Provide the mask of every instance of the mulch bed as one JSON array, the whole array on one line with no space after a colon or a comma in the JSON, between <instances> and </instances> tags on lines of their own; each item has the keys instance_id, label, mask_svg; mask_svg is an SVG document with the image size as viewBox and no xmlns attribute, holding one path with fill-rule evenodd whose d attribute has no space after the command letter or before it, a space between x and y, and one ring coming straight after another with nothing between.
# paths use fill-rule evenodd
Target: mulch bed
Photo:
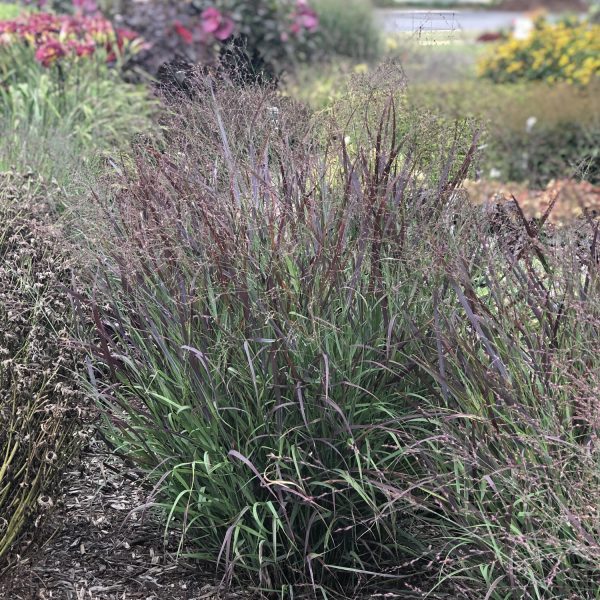
<instances>
[{"instance_id":1,"label":"mulch bed","mask_svg":"<svg viewBox=\"0 0 600 600\"><path fill-rule=\"evenodd\" d=\"M103 444L94 440L89 445L78 464L73 466L65 473L63 494L37 530L33 529L9 558L0 575L0 600L171 600L248 599L250 594L221 592L209 567L203 571L176 558L177 540L175 533L165 545L163 528L155 515L130 511L146 503L148 492L133 472L107 452Z\"/></svg>"},{"instance_id":2,"label":"mulch bed","mask_svg":"<svg viewBox=\"0 0 600 600\"><path fill-rule=\"evenodd\" d=\"M529 189L525 183L500 183L496 181L482 180L465 182L465 187L472 201L476 203L511 201L513 196L518 202L526 216L530 218L541 216L556 197L557 199L549 218L550 222L557 224L565 223L580 218L584 211L591 217L597 217L600 213L600 187L586 182L577 182L567 179L551 181L546 188L542 190Z\"/></svg>"}]
</instances>

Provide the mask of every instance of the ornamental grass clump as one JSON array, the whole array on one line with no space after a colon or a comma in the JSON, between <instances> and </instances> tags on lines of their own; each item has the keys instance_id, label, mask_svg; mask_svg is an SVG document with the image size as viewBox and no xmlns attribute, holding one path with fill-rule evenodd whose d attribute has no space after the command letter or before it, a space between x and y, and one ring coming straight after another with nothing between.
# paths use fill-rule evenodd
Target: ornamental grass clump
<instances>
[{"instance_id":1,"label":"ornamental grass clump","mask_svg":"<svg viewBox=\"0 0 600 600\"><path fill-rule=\"evenodd\" d=\"M439 235L458 241L463 224L455 219L459 183L467 173L477 140L469 123L447 130L432 116L413 117L395 97L399 83L388 79L387 86L364 82L330 114L317 116L269 91L198 79L198 100L173 107L163 146L139 148L104 206L107 229L95 232L105 246L93 298L99 346L90 363L90 379L102 410L107 438L154 479L156 493L148 500L163 508L166 526L181 531L181 552L212 563L224 584L240 579L268 591L346 594L372 581L399 583L421 569L417 559L426 551L419 541L419 438L427 436L420 395L426 390L406 356L415 353L418 337L429 328L435 272L427 249Z\"/></svg>"},{"instance_id":2,"label":"ornamental grass clump","mask_svg":"<svg viewBox=\"0 0 600 600\"><path fill-rule=\"evenodd\" d=\"M474 252L446 260L447 276L435 293L437 360L414 358L437 382L439 393L424 395L423 410L431 414L435 434L428 443L427 471L434 477L438 508L432 508L431 544L439 558L440 577L431 594L449 590L458 598L598 599L600 587L600 480L598 435L600 431L600 347L599 222L587 217L576 227L553 231L545 224L550 210L540 220L527 222L517 205L514 213L492 223L498 234L482 228L481 239Z\"/></svg>"},{"instance_id":3,"label":"ornamental grass clump","mask_svg":"<svg viewBox=\"0 0 600 600\"><path fill-rule=\"evenodd\" d=\"M48 226L51 210L45 197L54 192L52 184L46 183L32 173L21 175L6 171L0 175L0 511L0 558L4 556L16 538L38 521L38 516L52 508L57 477L76 446L75 434L82 397L74 383L74 371L77 360L69 342L71 314L67 288L73 284L71 265L59 249L58 233Z\"/></svg>"},{"instance_id":4,"label":"ornamental grass clump","mask_svg":"<svg viewBox=\"0 0 600 600\"><path fill-rule=\"evenodd\" d=\"M598 224L588 214L575 228L550 229L547 214L535 221L526 220L517 204L473 208L460 187L476 155L480 135L473 125L411 112L393 68L360 77L329 111L315 114L270 91L199 77L194 100L171 103L161 143L140 145L90 209L99 213L86 233L99 260L89 305L98 341L87 363L92 392L103 411L105 436L154 481L147 503L163 510L166 529L180 533L180 553L211 563L224 586L236 581L283 596L354 597L370 590L409 598L530 599L597 598L600 587L600 489L598 477L600 307Z\"/></svg>"}]
</instances>

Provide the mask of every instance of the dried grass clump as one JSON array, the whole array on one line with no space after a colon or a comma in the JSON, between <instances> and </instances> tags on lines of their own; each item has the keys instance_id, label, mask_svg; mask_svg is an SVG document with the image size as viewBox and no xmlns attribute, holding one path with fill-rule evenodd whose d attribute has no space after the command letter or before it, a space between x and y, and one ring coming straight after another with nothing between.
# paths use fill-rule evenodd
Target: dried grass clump
<instances>
[{"instance_id":1,"label":"dried grass clump","mask_svg":"<svg viewBox=\"0 0 600 600\"><path fill-rule=\"evenodd\" d=\"M73 371L77 359L68 343L71 309L67 291L72 282L72 269L61 249L60 231L49 226L52 209L47 199L55 190L53 185L37 178L33 173L22 175L9 172L0 175L0 507L0 557L5 554L13 542L25 528L34 522L38 514L52 506L52 489L60 469L70 457L75 444L74 434L81 397L73 381Z\"/></svg>"}]
</instances>

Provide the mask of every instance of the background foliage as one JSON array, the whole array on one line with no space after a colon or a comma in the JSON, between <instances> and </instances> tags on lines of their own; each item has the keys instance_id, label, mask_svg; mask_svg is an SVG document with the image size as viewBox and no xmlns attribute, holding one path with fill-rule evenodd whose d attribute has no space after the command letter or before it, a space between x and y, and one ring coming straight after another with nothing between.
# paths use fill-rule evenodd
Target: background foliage
<instances>
[{"instance_id":1,"label":"background foliage","mask_svg":"<svg viewBox=\"0 0 600 600\"><path fill-rule=\"evenodd\" d=\"M542 19L537 21L532 35L522 41L512 37L505 43L496 48L480 63L480 74L497 82L514 82L522 80L543 80L550 83L561 81L583 85L587 85L600 75L600 26L588 21L580 22L577 18L563 20L555 24Z\"/></svg>"},{"instance_id":2,"label":"background foliage","mask_svg":"<svg viewBox=\"0 0 600 600\"><path fill-rule=\"evenodd\" d=\"M314 0L313 5L319 17L318 44L318 50L323 56L328 57L339 55L361 61L375 59L380 55L382 47L381 33L374 19L373 7L368 0Z\"/></svg>"}]
</instances>

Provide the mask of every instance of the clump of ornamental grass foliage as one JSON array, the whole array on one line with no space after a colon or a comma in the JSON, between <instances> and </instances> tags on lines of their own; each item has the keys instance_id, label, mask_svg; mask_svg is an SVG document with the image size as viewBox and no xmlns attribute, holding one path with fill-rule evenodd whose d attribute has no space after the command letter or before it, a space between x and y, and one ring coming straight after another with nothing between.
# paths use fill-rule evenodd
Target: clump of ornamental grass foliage
<instances>
[{"instance_id":1,"label":"clump of ornamental grass foliage","mask_svg":"<svg viewBox=\"0 0 600 600\"><path fill-rule=\"evenodd\" d=\"M37 516L53 506L53 487L61 470L76 446L75 428L82 405L73 377L76 357L68 340L72 334L69 328L72 323L68 288L73 284L71 264L60 249L62 245L60 233L49 225L52 209L47 198L56 194L55 185L45 181L32 172L20 174L9 171L0 174L0 557L4 556L14 540L29 526L37 522Z\"/></svg>"},{"instance_id":2,"label":"clump of ornamental grass foliage","mask_svg":"<svg viewBox=\"0 0 600 600\"><path fill-rule=\"evenodd\" d=\"M459 188L475 157L479 133L469 121L454 124L408 110L394 69L385 68L353 85L342 102L317 115L270 91L198 77L195 99L172 103L161 144L140 145L96 205L102 226L87 232L100 256L92 302L98 345L89 362L90 384L103 411L105 435L121 452L147 472L156 484L148 501L163 509L166 527L181 531L181 552L212 564L225 586L236 580L281 596L351 597L365 590L390 591L407 598L595 598L600 585L600 536L598 454L599 325L598 226L585 220L577 237L566 231L546 232L545 220L531 224L518 212L472 208Z\"/></svg>"}]
</instances>

